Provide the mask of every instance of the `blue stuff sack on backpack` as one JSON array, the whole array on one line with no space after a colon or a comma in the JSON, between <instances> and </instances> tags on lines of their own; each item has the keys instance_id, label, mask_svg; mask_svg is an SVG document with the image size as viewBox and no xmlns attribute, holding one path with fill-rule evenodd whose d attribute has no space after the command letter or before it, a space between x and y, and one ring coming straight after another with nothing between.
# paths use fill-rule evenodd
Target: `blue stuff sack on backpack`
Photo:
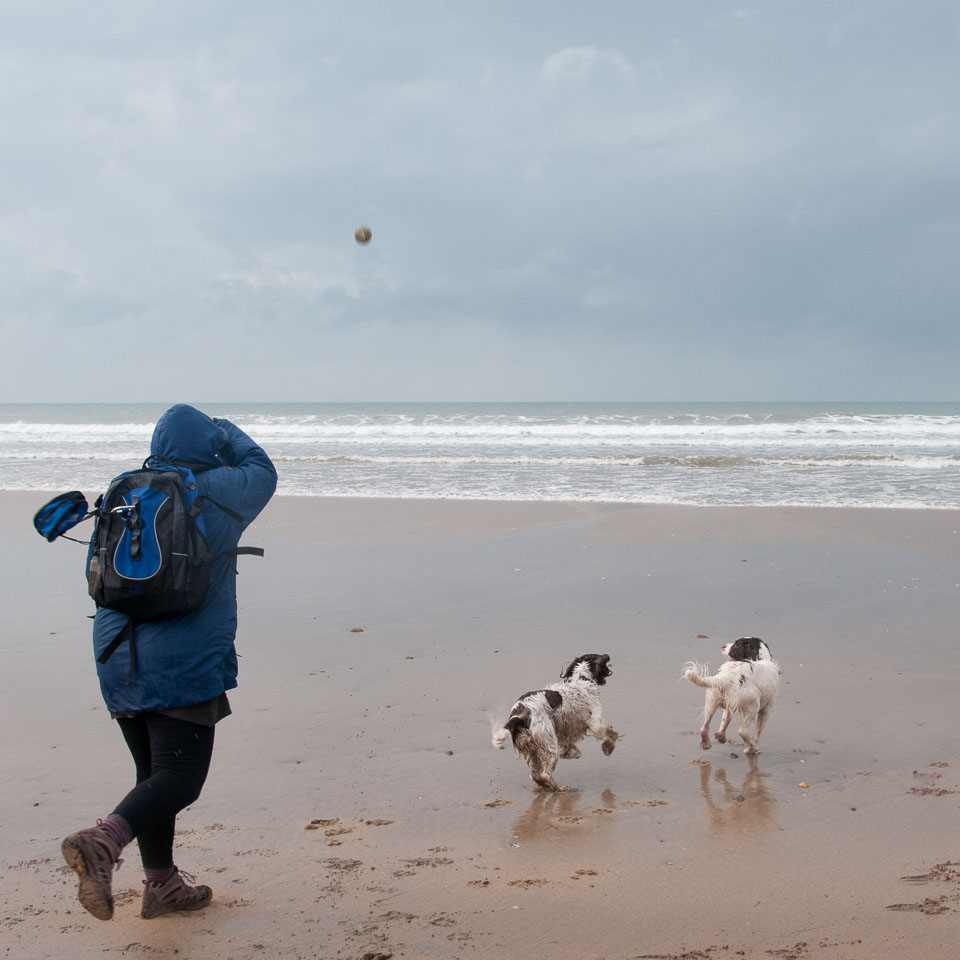
<instances>
[{"instance_id":1,"label":"blue stuff sack on backpack","mask_svg":"<svg viewBox=\"0 0 960 960\"><path fill-rule=\"evenodd\" d=\"M36 512L33 521L36 530L50 543L89 516L87 501L81 491L71 491L53 498Z\"/></svg>"}]
</instances>

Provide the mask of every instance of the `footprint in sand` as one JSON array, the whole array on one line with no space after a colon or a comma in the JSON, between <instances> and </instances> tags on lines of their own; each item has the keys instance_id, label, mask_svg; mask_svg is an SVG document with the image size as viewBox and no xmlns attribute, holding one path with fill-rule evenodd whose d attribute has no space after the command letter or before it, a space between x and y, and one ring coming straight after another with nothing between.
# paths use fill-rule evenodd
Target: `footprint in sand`
<instances>
[{"instance_id":1,"label":"footprint in sand","mask_svg":"<svg viewBox=\"0 0 960 960\"><path fill-rule=\"evenodd\" d=\"M929 898L919 903L904 903L887 905L886 909L892 911L915 912L920 912L926 915L936 915L948 911L949 907L945 903L943 898L935 900Z\"/></svg>"},{"instance_id":2,"label":"footprint in sand","mask_svg":"<svg viewBox=\"0 0 960 960\"><path fill-rule=\"evenodd\" d=\"M944 894L938 897L928 897L918 903L899 903L887 905L886 910L906 912L919 912L929 916L938 915L956 908L950 905L960 903L960 861L947 861L936 865L925 874L900 877L901 881L913 884L932 883L947 883L956 887L956 892Z\"/></svg>"},{"instance_id":3,"label":"footprint in sand","mask_svg":"<svg viewBox=\"0 0 960 960\"><path fill-rule=\"evenodd\" d=\"M340 825L324 829L324 836L329 837L335 837L354 832L352 827Z\"/></svg>"},{"instance_id":4,"label":"footprint in sand","mask_svg":"<svg viewBox=\"0 0 960 960\"><path fill-rule=\"evenodd\" d=\"M131 888L114 892L114 903L118 906L133 902L141 899L143 890L138 890Z\"/></svg>"},{"instance_id":5,"label":"footprint in sand","mask_svg":"<svg viewBox=\"0 0 960 960\"><path fill-rule=\"evenodd\" d=\"M957 790L939 786L929 785L917 785L910 788L909 793L913 794L939 797L957 794ZM928 762L928 768L936 768L930 772L924 772L914 769L911 775L916 779L939 780L945 775L939 771L951 766L947 762L941 761Z\"/></svg>"},{"instance_id":6,"label":"footprint in sand","mask_svg":"<svg viewBox=\"0 0 960 960\"><path fill-rule=\"evenodd\" d=\"M323 828L328 828L340 823L339 818L320 818L311 820L310 823L305 826L304 830L317 830Z\"/></svg>"}]
</instances>

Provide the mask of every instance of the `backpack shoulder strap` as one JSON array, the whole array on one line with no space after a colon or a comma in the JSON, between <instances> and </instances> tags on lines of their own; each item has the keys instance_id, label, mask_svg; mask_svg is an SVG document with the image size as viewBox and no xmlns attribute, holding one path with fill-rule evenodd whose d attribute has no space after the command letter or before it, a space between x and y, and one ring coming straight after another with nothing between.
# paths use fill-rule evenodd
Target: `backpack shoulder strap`
<instances>
[{"instance_id":1,"label":"backpack shoulder strap","mask_svg":"<svg viewBox=\"0 0 960 960\"><path fill-rule=\"evenodd\" d=\"M242 515L225 506L207 495L201 494L195 499L195 508L199 510L197 504L201 501L206 501L213 505L226 514L232 519L239 523L243 523L245 519Z\"/></svg>"},{"instance_id":2,"label":"backpack shoulder strap","mask_svg":"<svg viewBox=\"0 0 960 960\"><path fill-rule=\"evenodd\" d=\"M208 496L202 494L197 497L191 510L191 515L195 516L200 511L200 501L206 501L216 507L238 523L243 523L245 518L241 515ZM240 546L223 552L217 555L220 556L254 555L262 557L266 554L263 548L248 546Z\"/></svg>"}]
</instances>

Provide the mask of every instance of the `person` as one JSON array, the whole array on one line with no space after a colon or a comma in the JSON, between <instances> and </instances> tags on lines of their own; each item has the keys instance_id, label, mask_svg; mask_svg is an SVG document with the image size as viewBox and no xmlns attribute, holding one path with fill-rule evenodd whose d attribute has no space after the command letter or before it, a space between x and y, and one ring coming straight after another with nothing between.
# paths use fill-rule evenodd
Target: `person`
<instances>
[{"instance_id":1,"label":"person","mask_svg":"<svg viewBox=\"0 0 960 960\"><path fill-rule=\"evenodd\" d=\"M133 644L122 643L97 669L103 698L133 757L137 783L106 818L63 839L61 848L65 861L79 876L78 899L86 910L103 921L113 917L112 876L124 847L136 837L145 876L140 916L149 919L175 911L203 909L211 900L213 891L174 865L173 846L177 814L199 797L212 757L215 724L231 712L226 692L237 685L237 658L234 645L237 622L235 555L220 555L211 564L209 589L202 607L194 612L165 620L135 623ZM241 533L266 505L276 489L277 473L267 453L234 424L224 419L213 419L193 407L181 403L167 410L156 424L151 443L151 455L194 470L202 508L208 546L215 555L236 549ZM128 621L127 615L99 606L93 621L94 656L99 656Z\"/></svg>"}]
</instances>

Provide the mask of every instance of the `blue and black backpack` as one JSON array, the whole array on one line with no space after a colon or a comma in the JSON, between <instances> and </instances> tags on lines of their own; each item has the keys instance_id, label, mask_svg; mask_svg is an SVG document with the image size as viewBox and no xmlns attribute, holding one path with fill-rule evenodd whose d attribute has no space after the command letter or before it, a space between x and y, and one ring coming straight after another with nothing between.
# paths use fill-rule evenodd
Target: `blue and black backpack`
<instances>
[{"instance_id":1,"label":"blue and black backpack","mask_svg":"<svg viewBox=\"0 0 960 960\"><path fill-rule=\"evenodd\" d=\"M193 467L150 456L139 469L117 475L90 511L81 491L72 491L49 500L34 516L34 528L50 542L89 517L96 518L87 561L88 592L98 606L123 613L128 617L122 628L96 659L105 664L123 641L130 643L130 671L125 683L130 683L137 665L133 629L138 622L163 620L200 610L208 593L211 563L217 556L248 554L263 556L263 548L241 547L215 555L208 547L201 509L208 502L241 524L244 518L211 498L199 494Z\"/></svg>"},{"instance_id":2,"label":"blue and black backpack","mask_svg":"<svg viewBox=\"0 0 960 960\"><path fill-rule=\"evenodd\" d=\"M39 510L33 520L37 530L51 542L77 523L92 516L96 519L87 564L88 592L98 606L127 614L133 622L163 620L201 609L209 588L210 566L214 558L225 554L213 554L207 545L202 510L204 502L213 505L240 523L243 517L208 497L198 494L196 478L190 466L170 463L158 457L149 457L141 468L118 475L88 513L83 495L76 491L55 498ZM260 547L238 547L226 553L264 555Z\"/></svg>"}]
</instances>

